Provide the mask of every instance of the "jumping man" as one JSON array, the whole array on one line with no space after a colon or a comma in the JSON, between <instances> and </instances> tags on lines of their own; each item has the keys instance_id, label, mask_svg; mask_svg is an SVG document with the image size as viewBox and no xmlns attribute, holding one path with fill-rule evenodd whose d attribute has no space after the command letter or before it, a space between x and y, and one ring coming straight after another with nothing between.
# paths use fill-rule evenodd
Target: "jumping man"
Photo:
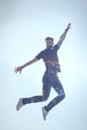
<instances>
[{"instance_id":1,"label":"jumping man","mask_svg":"<svg viewBox=\"0 0 87 130\"><path fill-rule=\"evenodd\" d=\"M42 107L42 111L44 120L46 120L46 117L50 110L59 103L65 98L65 93L62 85L58 77L57 73L60 72L61 72L59 61L57 54L57 52L59 49L62 43L65 38L68 31L71 27L70 28L71 24L72 23L69 23L63 34L60 36L59 40L56 45L52 45L54 44L54 39L52 37L48 37L45 39L46 45L46 49L45 49L38 54L35 58L24 64L22 66L16 67L15 72L17 72L15 73L20 72L21 75L21 73L24 68L36 62L41 59L43 59L44 63L45 63L46 69L45 73L44 73L42 81L43 81L42 95L30 97L31 98L20 98L16 107L17 111L21 109L20 108L26 104L41 102L46 101L48 98L49 97L51 88L53 87L56 92L57 92L58 96L53 99L47 106Z\"/></svg>"}]
</instances>

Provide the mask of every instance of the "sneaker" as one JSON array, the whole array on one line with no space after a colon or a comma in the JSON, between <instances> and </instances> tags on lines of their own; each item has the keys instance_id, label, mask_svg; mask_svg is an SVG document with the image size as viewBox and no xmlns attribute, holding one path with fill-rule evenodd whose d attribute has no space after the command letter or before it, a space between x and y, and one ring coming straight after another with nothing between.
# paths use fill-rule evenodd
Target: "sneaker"
<instances>
[{"instance_id":1,"label":"sneaker","mask_svg":"<svg viewBox=\"0 0 87 130\"><path fill-rule=\"evenodd\" d=\"M16 109L18 112L23 105L22 100L22 98L20 98L16 107Z\"/></svg>"},{"instance_id":2,"label":"sneaker","mask_svg":"<svg viewBox=\"0 0 87 130\"><path fill-rule=\"evenodd\" d=\"M43 119L46 120L46 116L48 115L47 109L46 111L45 107L42 107Z\"/></svg>"}]
</instances>

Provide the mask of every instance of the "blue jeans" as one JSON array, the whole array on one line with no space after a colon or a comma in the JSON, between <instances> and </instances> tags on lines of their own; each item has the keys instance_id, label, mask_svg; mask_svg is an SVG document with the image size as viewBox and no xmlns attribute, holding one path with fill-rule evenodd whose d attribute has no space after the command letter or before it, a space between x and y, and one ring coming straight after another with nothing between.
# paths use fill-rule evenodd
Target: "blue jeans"
<instances>
[{"instance_id":1,"label":"blue jeans","mask_svg":"<svg viewBox=\"0 0 87 130\"><path fill-rule=\"evenodd\" d=\"M57 75L58 74L51 74L45 73L42 80L43 82L42 95L38 96L34 96L29 98L23 98L22 102L23 102L24 105L30 103L34 103L46 101L49 97L52 86L57 93L59 95L57 96L46 106L45 107L46 110L49 111L61 101L65 98L65 95L63 87Z\"/></svg>"}]
</instances>

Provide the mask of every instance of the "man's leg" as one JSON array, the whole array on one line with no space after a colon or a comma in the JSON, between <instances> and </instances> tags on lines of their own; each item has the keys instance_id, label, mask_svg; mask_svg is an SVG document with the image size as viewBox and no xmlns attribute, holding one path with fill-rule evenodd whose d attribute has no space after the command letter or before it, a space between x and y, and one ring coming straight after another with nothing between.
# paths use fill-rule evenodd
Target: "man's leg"
<instances>
[{"instance_id":1,"label":"man's leg","mask_svg":"<svg viewBox=\"0 0 87 130\"><path fill-rule=\"evenodd\" d=\"M43 84L42 95L38 96L34 96L29 98L20 98L16 107L17 111L24 105L26 104L33 103L42 102L47 100L49 96L51 88L50 83L49 81L51 81L46 78L45 79L45 75L43 79Z\"/></svg>"},{"instance_id":2,"label":"man's leg","mask_svg":"<svg viewBox=\"0 0 87 130\"><path fill-rule=\"evenodd\" d=\"M46 107L45 105L45 108L48 112L55 106L59 103L65 98L65 94L63 88L63 87L59 79L56 77L53 84L53 87L58 94L58 96L53 99Z\"/></svg>"}]
</instances>

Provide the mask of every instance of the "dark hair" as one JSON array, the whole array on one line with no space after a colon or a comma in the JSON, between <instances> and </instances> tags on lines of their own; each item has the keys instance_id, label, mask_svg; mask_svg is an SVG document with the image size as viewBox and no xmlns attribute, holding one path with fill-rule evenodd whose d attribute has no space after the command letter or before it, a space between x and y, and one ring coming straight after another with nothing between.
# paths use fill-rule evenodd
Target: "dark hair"
<instances>
[{"instance_id":1,"label":"dark hair","mask_svg":"<svg viewBox=\"0 0 87 130\"><path fill-rule=\"evenodd\" d=\"M51 37L47 37L46 36L45 41L48 40L52 40L53 43L54 39Z\"/></svg>"}]
</instances>

